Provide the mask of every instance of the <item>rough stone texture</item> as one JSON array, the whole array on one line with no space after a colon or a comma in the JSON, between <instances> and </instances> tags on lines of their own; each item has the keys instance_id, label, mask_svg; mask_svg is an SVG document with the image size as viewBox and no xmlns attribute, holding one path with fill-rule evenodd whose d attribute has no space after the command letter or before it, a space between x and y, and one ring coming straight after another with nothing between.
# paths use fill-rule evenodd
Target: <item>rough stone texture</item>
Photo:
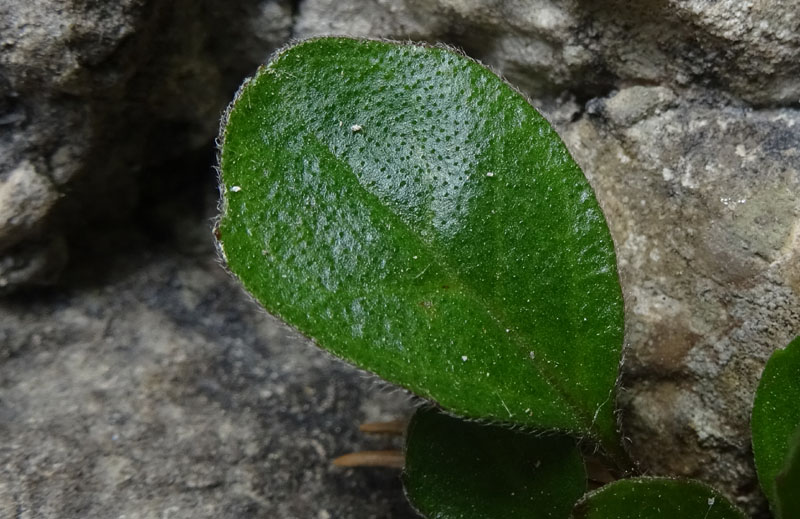
<instances>
[{"instance_id":1,"label":"rough stone texture","mask_svg":"<svg viewBox=\"0 0 800 519\"><path fill-rule=\"evenodd\" d=\"M654 0L634 2L623 0L489 0L374 0L366 9L364 0L305 0L296 27L296 35L340 34L449 42L461 46L470 54L495 67L516 85L532 95L556 94L561 90L575 90L583 96L595 94L601 89L629 82L679 86L696 85L720 87L755 105L791 105L800 101L800 60L800 3L796 0L765 2L754 1Z\"/></svg>"},{"instance_id":2,"label":"rough stone texture","mask_svg":"<svg viewBox=\"0 0 800 519\"><path fill-rule=\"evenodd\" d=\"M752 394L766 358L800 331L800 27L800 1L612 0L302 0L291 31L289 2L242 0L232 3L127 0L111 3L0 0L0 284L14 286L52 278L65 253L64 222L89 233L87 211L94 216L136 215L147 232L161 232L165 220L184 222L140 269L133 260L99 282L69 281L66 292L15 297L0 308L0 413L3 436L15 439L0 446L0 509L48 517L164 516L405 517L396 480L389 474L331 471L324 458L367 443L351 433L358 419L402 413L404 406L370 391L371 384L334 361L289 342L234 289L209 258L204 224L170 208L195 178L164 184L174 170L206 171L210 159L191 165L182 154L213 137L218 113L238 79L289 35L340 34L447 42L486 62L533 98L560 131L597 190L616 240L628 309L622 421L633 451L647 472L695 476L715 484L756 514L764 512L750 460L748 423ZM169 156L179 158L155 171L151 166Z\"/></svg>"},{"instance_id":3,"label":"rough stone texture","mask_svg":"<svg viewBox=\"0 0 800 519\"><path fill-rule=\"evenodd\" d=\"M764 364L774 348L787 344L800 330L800 288L797 274L800 261L800 111L723 106L688 93L677 99L662 87L630 87L591 103L588 112L576 122L566 125L564 135L578 161L584 165L603 204L616 241L623 285L627 296L628 352L624 370L623 421L633 454L653 473L698 477L719 486L753 510L757 506L749 437L749 419L753 395Z\"/></svg>"},{"instance_id":4,"label":"rough stone texture","mask_svg":"<svg viewBox=\"0 0 800 519\"><path fill-rule=\"evenodd\" d=\"M24 161L9 173L4 183L0 185L0 247L8 247L17 243L26 235L31 234L40 225L55 203L58 196L50 181L36 171L35 167L28 161Z\"/></svg>"},{"instance_id":5,"label":"rough stone texture","mask_svg":"<svg viewBox=\"0 0 800 519\"><path fill-rule=\"evenodd\" d=\"M220 113L243 76L289 36L292 8L286 0L239 0L222 4L208 1L125 0L105 2L38 0L0 0L0 202L0 264L15 264L13 273L0 268L0 289L48 282L65 260L64 247L56 246L67 232L99 218L126 220L136 204L139 172L165 159L208 144L215 134ZM59 194L66 195L57 208L53 206ZM6 217L6 212L18 213L15 220ZM22 249L11 247L25 242ZM52 253L58 247L63 255Z\"/></svg>"}]
</instances>

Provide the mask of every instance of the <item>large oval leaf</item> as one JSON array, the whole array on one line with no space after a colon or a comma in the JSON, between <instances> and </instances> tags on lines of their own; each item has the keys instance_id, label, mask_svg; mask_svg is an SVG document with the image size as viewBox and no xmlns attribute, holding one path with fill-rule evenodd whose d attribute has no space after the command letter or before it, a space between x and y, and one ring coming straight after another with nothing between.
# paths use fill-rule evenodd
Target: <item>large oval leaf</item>
<instances>
[{"instance_id":1,"label":"large oval leaf","mask_svg":"<svg viewBox=\"0 0 800 519\"><path fill-rule=\"evenodd\" d=\"M797 337L784 349L775 351L767 363L761 377L754 401L751 424L754 459L760 484L768 499L772 508L776 510L777 495L776 488L776 478L786 462L794 436L800 425L800 337Z\"/></svg>"},{"instance_id":2,"label":"large oval leaf","mask_svg":"<svg viewBox=\"0 0 800 519\"><path fill-rule=\"evenodd\" d=\"M611 237L589 184L550 125L523 97L481 65L447 49L325 37L286 48L241 89L226 118L220 156L222 213L217 231L228 266L263 306L333 353L464 416L595 435L610 451L618 450L614 413L614 390L622 342L623 306Z\"/></svg>"},{"instance_id":3,"label":"large oval leaf","mask_svg":"<svg viewBox=\"0 0 800 519\"><path fill-rule=\"evenodd\" d=\"M744 513L726 498L711 488L697 481L660 478L634 478L614 482L586 495L576 507L573 513L573 519L674 519L685 518L708 519L746 519Z\"/></svg>"},{"instance_id":4,"label":"large oval leaf","mask_svg":"<svg viewBox=\"0 0 800 519\"><path fill-rule=\"evenodd\" d=\"M460 420L428 409L418 410L410 422L407 434L406 463L403 479L409 501L428 519L492 519L501 517L508 519L560 519L567 518L575 503L586 491L586 474L582 459L573 439L562 436L537 436L504 428Z\"/></svg>"}]
</instances>

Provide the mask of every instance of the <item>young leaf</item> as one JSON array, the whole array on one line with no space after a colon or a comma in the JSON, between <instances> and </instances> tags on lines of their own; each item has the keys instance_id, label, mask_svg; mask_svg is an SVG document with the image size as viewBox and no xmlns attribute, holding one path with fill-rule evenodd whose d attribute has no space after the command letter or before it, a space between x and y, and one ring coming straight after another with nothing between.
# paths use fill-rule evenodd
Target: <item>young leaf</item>
<instances>
[{"instance_id":1,"label":"young leaf","mask_svg":"<svg viewBox=\"0 0 800 519\"><path fill-rule=\"evenodd\" d=\"M266 308L333 353L462 415L595 436L608 450L622 459L613 413L615 385L622 341L623 305L611 235L588 182L551 126L520 94L478 63L447 49L340 38L320 38L284 49L241 88L226 118L220 153L222 212L217 231L223 256L244 285Z\"/></svg>"},{"instance_id":2,"label":"young leaf","mask_svg":"<svg viewBox=\"0 0 800 519\"><path fill-rule=\"evenodd\" d=\"M775 512L777 499L776 478L786 463L793 438L800 425L800 337L793 340L785 349L775 351L767 363L761 377L754 401L751 424L754 459L760 484Z\"/></svg>"},{"instance_id":3,"label":"young leaf","mask_svg":"<svg viewBox=\"0 0 800 519\"><path fill-rule=\"evenodd\" d=\"M464 421L427 409L421 409L414 415L407 431L406 462L403 480L408 498L421 514L430 519L484 518L491 519L499 517L511 519L566 518L575 503L586 490L586 473L574 440L563 436L537 436L500 427Z\"/></svg>"},{"instance_id":4,"label":"young leaf","mask_svg":"<svg viewBox=\"0 0 800 519\"><path fill-rule=\"evenodd\" d=\"M709 519L746 519L744 513L726 498L711 488L697 481L660 478L636 478L616 481L586 495L576 506L572 514L573 519L671 519L686 518Z\"/></svg>"},{"instance_id":5,"label":"young leaf","mask_svg":"<svg viewBox=\"0 0 800 519\"><path fill-rule=\"evenodd\" d=\"M776 501L777 517L785 519L796 518L800 517L800 430L799 428L794 437L790 450L783 468L776 478Z\"/></svg>"}]
</instances>

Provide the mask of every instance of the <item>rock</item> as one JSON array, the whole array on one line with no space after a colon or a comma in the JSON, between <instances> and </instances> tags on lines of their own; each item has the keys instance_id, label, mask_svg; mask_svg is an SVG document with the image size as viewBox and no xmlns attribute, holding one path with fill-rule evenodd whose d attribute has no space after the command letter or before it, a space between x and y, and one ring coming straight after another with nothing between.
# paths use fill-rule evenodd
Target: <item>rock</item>
<instances>
[{"instance_id":1,"label":"rock","mask_svg":"<svg viewBox=\"0 0 800 519\"><path fill-rule=\"evenodd\" d=\"M0 179L0 249L7 248L16 244L27 236L33 235L43 223L58 198L58 194L50 181L38 172L30 161L23 161L10 171L5 179Z\"/></svg>"},{"instance_id":2,"label":"rock","mask_svg":"<svg viewBox=\"0 0 800 519\"><path fill-rule=\"evenodd\" d=\"M486 62L535 98L568 90L592 97L610 87L634 84L658 85L679 88L690 84L719 88L755 105L792 105L800 100L800 62L796 58L800 50L800 17L796 0L763 3L753 2L686 0L651 0L632 3L624 0L604 0L599 2L538 0L532 2L464 0L378 0L365 9L362 0L305 0L296 25L296 36L334 34L450 42L465 49L470 55Z\"/></svg>"},{"instance_id":3,"label":"rock","mask_svg":"<svg viewBox=\"0 0 800 519\"><path fill-rule=\"evenodd\" d=\"M14 221L25 221L24 225L9 225L9 218L0 219L0 236L13 235L13 243L0 237L0 257L11 255L9 247L25 241L27 249L42 247L39 258L49 257L44 251L55 246L41 236L60 241L89 222L130 219L137 202L141 173L170 157L176 157L211 142L216 134L219 116L244 75L250 71L288 38L292 12L288 0L239 0L216 6L183 0L179 2L126 0L111 3L41 0L23 2L0 0L0 185L8 187L8 178L14 174L17 206L0 205L4 213L26 208ZM20 270L6 289L41 281L42 277L26 278ZM67 195L59 202L59 218L46 218L53 208L55 191ZM29 192L23 193L20 186L28 186ZM46 179L51 189L42 188ZM54 271L58 263L47 266Z\"/></svg>"},{"instance_id":4,"label":"rock","mask_svg":"<svg viewBox=\"0 0 800 519\"><path fill-rule=\"evenodd\" d=\"M65 240L60 236L43 236L41 241L27 241L17 246L6 250L0 260L0 296L17 290L20 286L39 287L53 284L58 280L62 270L68 261L69 253Z\"/></svg>"},{"instance_id":5,"label":"rock","mask_svg":"<svg viewBox=\"0 0 800 519\"><path fill-rule=\"evenodd\" d=\"M573 122L559 124L566 142L595 187L615 239L627 307L627 353L624 367L623 422L632 452L648 472L700 478L726 491L754 514L764 504L755 489L749 429L751 403L763 366L772 351L787 344L800 330L800 293L797 276L800 253L800 111L791 109L753 109L745 105L729 105L722 99L712 102L707 93L673 98L658 87L632 87L591 103L597 108Z\"/></svg>"},{"instance_id":6,"label":"rock","mask_svg":"<svg viewBox=\"0 0 800 519\"><path fill-rule=\"evenodd\" d=\"M661 87L632 86L621 90L603 103L604 113L610 122L619 127L626 128L670 106L675 100L675 94L669 88ZM594 102L589 105L589 111L592 112L591 108L599 103Z\"/></svg>"},{"instance_id":7,"label":"rock","mask_svg":"<svg viewBox=\"0 0 800 519\"><path fill-rule=\"evenodd\" d=\"M789 105L796 104L800 98L800 85L796 79L800 65L796 57L800 51L800 12L797 0L782 0L767 4L753 1L739 2L732 0L709 2L698 0L671 0L667 9L675 12L675 21L689 27L697 27L702 38L701 45L705 50L705 59L709 60L706 76L718 75L721 84L729 84L732 92L749 102L758 105L774 104Z\"/></svg>"}]
</instances>

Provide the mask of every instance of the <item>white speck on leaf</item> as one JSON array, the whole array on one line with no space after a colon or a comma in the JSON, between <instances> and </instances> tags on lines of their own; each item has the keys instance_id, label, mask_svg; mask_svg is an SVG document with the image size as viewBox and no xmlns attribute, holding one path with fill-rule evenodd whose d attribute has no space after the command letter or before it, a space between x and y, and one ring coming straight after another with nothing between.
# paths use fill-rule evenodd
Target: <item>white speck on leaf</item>
<instances>
[{"instance_id":1,"label":"white speck on leaf","mask_svg":"<svg viewBox=\"0 0 800 519\"><path fill-rule=\"evenodd\" d=\"M468 360L468 356L464 355L462 355L461 358L463 362L466 362Z\"/></svg>"},{"instance_id":2,"label":"white speck on leaf","mask_svg":"<svg viewBox=\"0 0 800 519\"><path fill-rule=\"evenodd\" d=\"M706 519L707 518L715 503L715 497L712 497L708 498L707 503L709 507L705 514L704 519Z\"/></svg>"},{"instance_id":3,"label":"white speck on leaf","mask_svg":"<svg viewBox=\"0 0 800 519\"><path fill-rule=\"evenodd\" d=\"M493 177L495 173L490 171L486 173L487 178L488 177Z\"/></svg>"},{"instance_id":4,"label":"white speck on leaf","mask_svg":"<svg viewBox=\"0 0 800 519\"><path fill-rule=\"evenodd\" d=\"M353 124L350 129L351 129L352 132L358 132L362 130L362 126L357 124Z\"/></svg>"},{"instance_id":5,"label":"white speck on leaf","mask_svg":"<svg viewBox=\"0 0 800 519\"><path fill-rule=\"evenodd\" d=\"M502 398L498 396L499 400L500 398L501 403L509 415L509 417L513 418L513 414L508 407Z\"/></svg>"},{"instance_id":6,"label":"white speck on leaf","mask_svg":"<svg viewBox=\"0 0 800 519\"><path fill-rule=\"evenodd\" d=\"M235 193L240 192L242 188L239 186L232 186L230 189L230 191Z\"/></svg>"}]
</instances>

